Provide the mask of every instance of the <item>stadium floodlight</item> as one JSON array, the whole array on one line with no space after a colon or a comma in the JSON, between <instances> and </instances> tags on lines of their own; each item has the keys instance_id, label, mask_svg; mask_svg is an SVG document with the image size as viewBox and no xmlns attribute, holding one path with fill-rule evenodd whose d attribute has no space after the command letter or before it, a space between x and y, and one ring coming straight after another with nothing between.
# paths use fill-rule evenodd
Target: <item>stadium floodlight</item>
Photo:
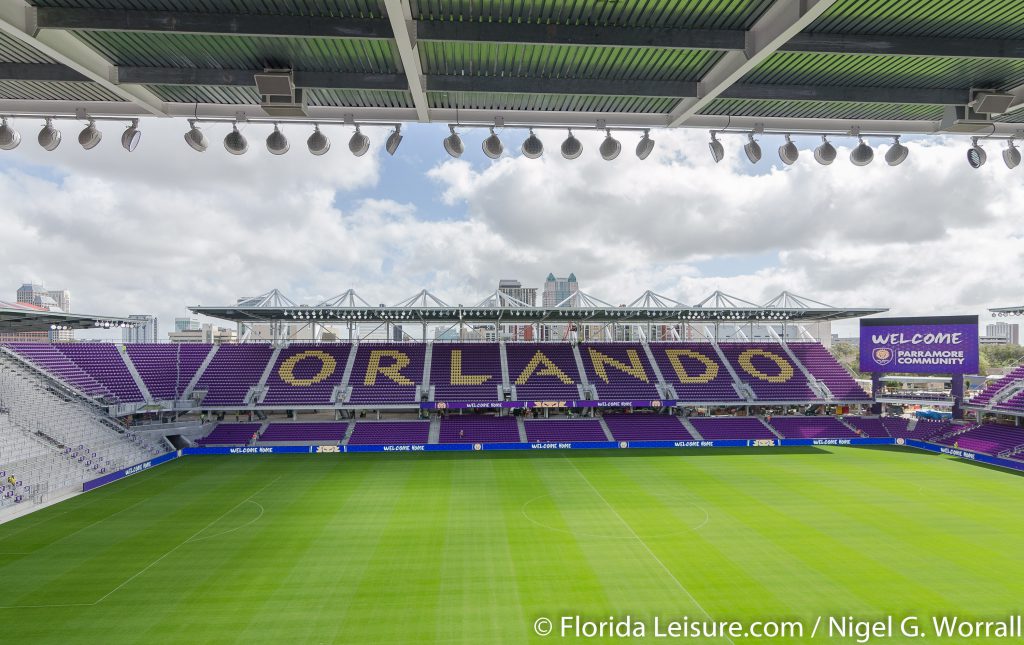
<instances>
[{"instance_id":1,"label":"stadium floodlight","mask_svg":"<svg viewBox=\"0 0 1024 645\"><path fill-rule=\"evenodd\" d=\"M972 137L972 145L967 152L967 159L970 166L975 169L977 169L986 164L987 156L984 150L978 143L978 137Z\"/></svg>"},{"instance_id":2,"label":"stadium floodlight","mask_svg":"<svg viewBox=\"0 0 1024 645\"><path fill-rule=\"evenodd\" d=\"M561 153L564 158L570 160L578 158L582 152L582 143L573 134L571 128L568 132L568 136L561 146Z\"/></svg>"},{"instance_id":3,"label":"stadium floodlight","mask_svg":"<svg viewBox=\"0 0 1024 645\"><path fill-rule=\"evenodd\" d=\"M649 131L645 129L643 135L636 148L636 156L641 160L645 160L650 155L654 148L655 143L653 139L650 138Z\"/></svg>"},{"instance_id":4,"label":"stadium floodlight","mask_svg":"<svg viewBox=\"0 0 1024 645\"><path fill-rule=\"evenodd\" d=\"M290 144L285 136L280 130L276 123L272 132L266 139L266 146L269 152L275 155L282 155L288 152L290 148Z\"/></svg>"},{"instance_id":5,"label":"stadium floodlight","mask_svg":"<svg viewBox=\"0 0 1024 645\"><path fill-rule=\"evenodd\" d=\"M909 153L909 149L900 142L900 135L895 135L893 144L886 153L884 159L889 166L896 166L905 161Z\"/></svg>"},{"instance_id":6,"label":"stadium floodlight","mask_svg":"<svg viewBox=\"0 0 1024 645\"><path fill-rule=\"evenodd\" d=\"M400 132L401 125L397 124L393 132L388 137L385 144L385 148L388 154L393 156L396 152L403 138Z\"/></svg>"},{"instance_id":7,"label":"stadium floodlight","mask_svg":"<svg viewBox=\"0 0 1024 645\"><path fill-rule=\"evenodd\" d=\"M450 135L443 141L444 148L449 155L455 158L459 158L463 154L464 148L461 138L455 131L454 126L449 126L450 130Z\"/></svg>"},{"instance_id":8,"label":"stadium floodlight","mask_svg":"<svg viewBox=\"0 0 1024 645\"><path fill-rule=\"evenodd\" d=\"M241 155L246 153L248 149L247 141L238 129L237 124L233 124L232 131L227 134L224 139L223 144L225 148L230 154L237 155Z\"/></svg>"},{"instance_id":9,"label":"stadium floodlight","mask_svg":"<svg viewBox=\"0 0 1024 645\"><path fill-rule=\"evenodd\" d=\"M751 164L756 164L761 158L762 154L761 147L754 138L752 133L748 135L748 143L744 145L744 151Z\"/></svg>"},{"instance_id":10,"label":"stadium floodlight","mask_svg":"<svg viewBox=\"0 0 1024 645\"><path fill-rule=\"evenodd\" d=\"M778 152L781 161L787 165L791 165L799 158L799 151L795 143L792 142L790 134L785 134L785 143L779 147Z\"/></svg>"},{"instance_id":11,"label":"stadium floodlight","mask_svg":"<svg viewBox=\"0 0 1024 645\"><path fill-rule=\"evenodd\" d=\"M132 119L131 123L121 135L121 144L124 149L129 152L133 152L138 145L141 139L141 133L138 127L139 121L138 119Z\"/></svg>"},{"instance_id":12,"label":"stadium floodlight","mask_svg":"<svg viewBox=\"0 0 1024 645\"><path fill-rule=\"evenodd\" d=\"M8 124L6 116L0 122L0 149L5 150L13 150L20 144L21 140L20 133Z\"/></svg>"},{"instance_id":13,"label":"stadium floodlight","mask_svg":"<svg viewBox=\"0 0 1024 645\"><path fill-rule=\"evenodd\" d=\"M357 157L361 157L368 151L370 143L368 136L361 132L359 125L356 125L354 134L352 136L349 141L349 149L352 154Z\"/></svg>"},{"instance_id":14,"label":"stadium floodlight","mask_svg":"<svg viewBox=\"0 0 1024 645\"><path fill-rule=\"evenodd\" d=\"M708 145L713 159L716 164L722 161L724 157L724 148L721 142L717 140L715 131L711 131L710 135L711 137Z\"/></svg>"},{"instance_id":15,"label":"stadium floodlight","mask_svg":"<svg viewBox=\"0 0 1024 645\"><path fill-rule=\"evenodd\" d=\"M86 150L91 150L99 144L102 138L102 133L96 128L94 119L90 119L87 126L81 131L78 137L79 144Z\"/></svg>"},{"instance_id":16,"label":"stadium floodlight","mask_svg":"<svg viewBox=\"0 0 1024 645\"><path fill-rule=\"evenodd\" d=\"M599 147L599 151L603 159L610 161L615 159L621 153L621 144L619 141L612 137L610 130L606 130L606 138Z\"/></svg>"},{"instance_id":17,"label":"stadium floodlight","mask_svg":"<svg viewBox=\"0 0 1024 645\"><path fill-rule=\"evenodd\" d=\"M203 152L207 150L208 144L206 137L193 120L189 120L190 129L184 136L185 141L190 147L199 152Z\"/></svg>"},{"instance_id":18,"label":"stadium floodlight","mask_svg":"<svg viewBox=\"0 0 1024 645\"><path fill-rule=\"evenodd\" d=\"M47 151L53 151L58 147L61 141L61 133L53 126L51 118L46 118L44 127L40 132L37 138L39 145Z\"/></svg>"},{"instance_id":19,"label":"stadium floodlight","mask_svg":"<svg viewBox=\"0 0 1024 645\"><path fill-rule=\"evenodd\" d=\"M312 155L321 156L329 151L331 144L329 138L320 131L318 124L314 124L314 131L307 139L307 148Z\"/></svg>"},{"instance_id":20,"label":"stadium floodlight","mask_svg":"<svg viewBox=\"0 0 1024 645\"><path fill-rule=\"evenodd\" d=\"M532 127L529 131L529 137L522 143L521 151L524 156L531 159L539 158L543 153L543 143L534 133Z\"/></svg>"},{"instance_id":21,"label":"stadium floodlight","mask_svg":"<svg viewBox=\"0 0 1024 645\"><path fill-rule=\"evenodd\" d=\"M1019 150L1015 145L1012 138L1008 142L1007 148L1002 151L1002 157L1007 168L1012 169L1018 166L1021 161L1021 154Z\"/></svg>"},{"instance_id":22,"label":"stadium floodlight","mask_svg":"<svg viewBox=\"0 0 1024 645\"><path fill-rule=\"evenodd\" d=\"M482 143L482 149L485 155L491 159L498 159L501 155L503 151L503 145L499 137L495 134L493 126L489 129L490 134Z\"/></svg>"},{"instance_id":23,"label":"stadium floodlight","mask_svg":"<svg viewBox=\"0 0 1024 645\"><path fill-rule=\"evenodd\" d=\"M872 148L858 135L859 144L851 151L850 158L851 163L856 166L866 166L872 162L874 154Z\"/></svg>"},{"instance_id":24,"label":"stadium floodlight","mask_svg":"<svg viewBox=\"0 0 1024 645\"><path fill-rule=\"evenodd\" d=\"M836 158L837 152L833 145L828 141L826 136L822 134L822 143L814 150L814 157L817 162L822 165L830 165Z\"/></svg>"}]
</instances>

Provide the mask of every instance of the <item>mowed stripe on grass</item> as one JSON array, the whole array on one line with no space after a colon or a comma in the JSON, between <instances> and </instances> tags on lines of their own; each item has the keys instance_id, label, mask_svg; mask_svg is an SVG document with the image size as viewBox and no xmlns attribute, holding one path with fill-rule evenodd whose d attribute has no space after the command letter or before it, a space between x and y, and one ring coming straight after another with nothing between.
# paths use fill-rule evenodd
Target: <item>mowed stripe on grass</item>
<instances>
[{"instance_id":1,"label":"mowed stripe on grass","mask_svg":"<svg viewBox=\"0 0 1024 645\"><path fill-rule=\"evenodd\" d=\"M1022 524L1019 504L1024 478L911 450L811 449L383 455L318 455L195 457L182 459L0 526L1 619L9 642L240 642L485 643L539 641L532 628L536 618L624 616L729 620L800 619L812 624L817 616L951 615L994 619L1020 608Z\"/></svg>"}]
</instances>

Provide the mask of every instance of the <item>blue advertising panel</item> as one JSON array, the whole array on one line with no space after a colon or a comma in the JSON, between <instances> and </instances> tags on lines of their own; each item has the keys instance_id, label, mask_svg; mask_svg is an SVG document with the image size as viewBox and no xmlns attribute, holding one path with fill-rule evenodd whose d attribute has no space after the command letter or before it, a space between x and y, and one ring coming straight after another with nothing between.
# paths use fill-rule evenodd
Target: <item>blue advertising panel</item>
<instances>
[{"instance_id":1,"label":"blue advertising panel","mask_svg":"<svg viewBox=\"0 0 1024 645\"><path fill-rule=\"evenodd\" d=\"M175 451L161 455L145 462L108 474L96 479L89 481L83 483L83 493L92 490L101 486L126 477L134 475L179 457L179 453Z\"/></svg>"},{"instance_id":2,"label":"blue advertising panel","mask_svg":"<svg viewBox=\"0 0 1024 645\"><path fill-rule=\"evenodd\" d=\"M860 319L860 371L867 372L958 374L977 373L979 349L978 316L945 316L933 317Z\"/></svg>"},{"instance_id":3,"label":"blue advertising panel","mask_svg":"<svg viewBox=\"0 0 1024 645\"><path fill-rule=\"evenodd\" d=\"M214 446L194 447L184 448L181 452L185 455L211 455L234 454L270 454L299 453L322 452L317 450L318 446L312 446L307 445L303 446Z\"/></svg>"}]
</instances>

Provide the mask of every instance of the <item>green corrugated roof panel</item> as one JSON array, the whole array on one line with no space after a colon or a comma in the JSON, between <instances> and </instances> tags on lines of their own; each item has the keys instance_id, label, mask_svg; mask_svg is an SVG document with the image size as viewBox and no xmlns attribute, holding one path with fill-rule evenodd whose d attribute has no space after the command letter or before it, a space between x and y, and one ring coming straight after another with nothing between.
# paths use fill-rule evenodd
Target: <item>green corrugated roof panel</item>
<instances>
[{"instance_id":1,"label":"green corrugated roof panel","mask_svg":"<svg viewBox=\"0 0 1024 645\"><path fill-rule=\"evenodd\" d=\"M669 98L579 95L569 94L550 94L544 95L464 92L427 92L428 102L431 108L500 110L561 111L650 113L669 113L679 99Z\"/></svg>"},{"instance_id":2,"label":"green corrugated roof panel","mask_svg":"<svg viewBox=\"0 0 1024 645\"><path fill-rule=\"evenodd\" d=\"M636 0L620 1L598 0L523 0L514 2L507 0L411 0L412 15L418 20L455 20L492 21L516 23L523 22L547 24L579 24L613 26L671 27L717 29L748 29L772 3L772 0Z\"/></svg>"},{"instance_id":3,"label":"green corrugated roof panel","mask_svg":"<svg viewBox=\"0 0 1024 645\"><path fill-rule=\"evenodd\" d=\"M944 106L920 104L901 104L841 102L724 99L717 99L701 112L706 115L724 115L756 117L822 118L849 119L912 120L941 120Z\"/></svg>"},{"instance_id":4,"label":"green corrugated roof panel","mask_svg":"<svg viewBox=\"0 0 1024 645\"><path fill-rule=\"evenodd\" d=\"M644 48L519 45L426 41L419 44L421 63L425 74L506 76L523 77L656 80L675 80L684 81L699 80L721 56L722 52L699 50L676 50Z\"/></svg>"},{"instance_id":5,"label":"green corrugated roof panel","mask_svg":"<svg viewBox=\"0 0 1024 645\"><path fill-rule=\"evenodd\" d=\"M333 71L363 73L396 73L397 52L393 41L358 39L292 38L98 31L75 31L75 35L117 65L155 67L237 69L289 68L306 71Z\"/></svg>"},{"instance_id":6,"label":"green corrugated roof panel","mask_svg":"<svg viewBox=\"0 0 1024 645\"><path fill-rule=\"evenodd\" d=\"M770 56L741 80L748 83L805 84L925 88L962 88L979 87L999 89L1009 89L1024 83L1024 59L990 59L943 57L879 56L780 52Z\"/></svg>"},{"instance_id":7,"label":"green corrugated roof panel","mask_svg":"<svg viewBox=\"0 0 1024 645\"><path fill-rule=\"evenodd\" d=\"M139 10L172 11L203 13L233 13L271 15L345 16L366 17L375 17L384 15L382 4L375 0L174 0L28 0L31 4L41 7L87 8L121 10Z\"/></svg>"},{"instance_id":8,"label":"green corrugated roof panel","mask_svg":"<svg viewBox=\"0 0 1024 645\"><path fill-rule=\"evenodd\" d=\"M95 83L89 82L52 82L0 80L0 100L43 100L66 101L123 101L120 97Z\"/></svg>"},{"instance_id":9,"label":"green corrugated roof panel","mask_svg":"<svg viewBox=\"0 0 1024 645\"><path fill-rule=\"evenodd\" d=\"M812 32L917 36L980 38L1024 38L1024 4L1018 0L839 0L804 31Z\"/></svg>"},{"instance_id":10,"label":"green corrugated roof panel","mask_svg":"<svg viewBox=\"0 0 1024 645\"><path fill-rule=\"evenodd\" d=\"M5 62L20 63L43 64L56 62L52 58L42 53L23 42L1 31L0 32L0 61Z\"/></svg>"},{"instance_id":11,"label":"green corrugated roof panel","mask_svg":"<svg viewBox=\"0 0 1024 645\"><path fill-rule=\"evenodd\" d=\"M261 101L254 88L234 86L160 85L149 85L146 87L164 101L182 103L197 103L256 105ZM403 108L414 107L410 92L400 91L356 90L348 89L316 89L308 90L306 95L309 106L340 107L354 107Z\"/></svg>"}]
</instances>

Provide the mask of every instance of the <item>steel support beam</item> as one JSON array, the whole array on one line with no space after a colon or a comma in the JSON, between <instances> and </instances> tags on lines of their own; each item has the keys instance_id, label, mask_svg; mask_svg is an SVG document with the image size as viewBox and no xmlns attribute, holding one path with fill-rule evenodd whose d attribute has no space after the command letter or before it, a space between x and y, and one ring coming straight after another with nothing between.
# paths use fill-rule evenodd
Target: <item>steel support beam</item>
<instances>
[{"instance_id":1,"label":"steel support beam","mask_svg":"<svg viewBox=\"0 0 1024 645\"><path fill-rule=\"evenodd\" d=\"M969 100L970 88L958 89L935 89L892 87L825 86L817 85L789 85L736 83L718 94L720 98L801 101L920 104L943 105L965 105Z\"/></svg>"},{"instance_id":2,"label":"steel support beam","mask_svg":"<svg viewBox=\"0 0 1024 645\"><path fill-rule=\"evenodd\" d=\"M389 39L393 37L392 25L385 19L315 16L266 15L172 11L111 10L87 8L39 7L37 11L38 29L180 33L185 34L216 34L244 36Z\"/></svg>"},{"instance_id":3,"label":"steel support beam","mask_svg":"<svg viewBox=\"0 0 1024 645\"><path fill-rule=\"evenodd\" d=\"M4 80L27 81L83 82L89 82L91 79L65 65L57 63L28 63L0 62L0 79Z\"/></svg>"},{"instance_id":4,"label":"steel support beam","mask_svg":"<svg viewBox=\"0 0 1024 645\"><path fill-rule=\"evenodd\" d=\"M745 46L745 32L738 30L715 30L660 28L631 28L585 25L572 25L483 22L419 21L415 23L417 40L431 41L591 46L642 47L673 49L739 50Z\"/></svg>"},{"instance_id":5,"label":"steel support beam","mask_svg":"<svg viewBox=\"0 0 1024 645\"><path fill-rule=\"evenodd\" d=\"M120 82L145 84L180 85L242 86L255 87L254 75L264 70L253 70L134 67L119 66L116 71ZM394 90L407 90L408 86L404 75L394 74L373 74L329 72L294 71L294 82L297 87L335 89Z\"/></svg>"},{"instance_id":6,"label":"steel support beam","mask_svg":"<svg viewBox=\"0 0 1024 645\"><path fill-rule=\"evenodd\" d=\"M778 51L844 54L947 57L980 58L1024 58L1024 41L1008 39L947 38L937 37L915 37L876 35L814 33L798 33L780 47Z\"/></svg>"},{"instance_id":7,"label":"steel support beam","mask_svg":"<svg viewBox=\"0 0 1024 645\"><path fill-rule=\"evenodd\" d=\"M777 0L747 32L745 50L741 52L728 52L717 62L701 81L699 97L682 100L670 115L668 126L678 127L697 114L728 88L815 20L838 0Z\"/></svg>"},{"instance_id":8,"label":"steel support beam","mask_svg":"<svg viewBox=\"0 0 1024 645\"><path fill-rule=\"evenodd\" d=\"M430 120L429 106L425 90L425 83L415 38L415 22L413 21L409 0L383 0L392 28L400 59L401 67L406 76L408 88L411 93L418 120L423 123Z\"/></svg>"},{"instance_id":9,"label":"steel support beam","mask_svg":"<svg viewBox=\"0 0 1024 645\"><path fill-rule=\"evenodd\" d=\"M427 91L545 94L607 95L614 96L681 97L696 96L697 82L669 81L646 81L568 78L543 78L449 75L430 75L425 78Z\"/></svg>"},{"instance_id":10,"label":"steel support beam","mask_svg":"<svg viewBox=\"0 0 1024 645\"><path fill-rule=\"evenodd\" d=\"M115 80L115 68L110 62L69 33L58 31L39 32L36 23L37 9L29 5L23 0L3 0L0 4L0 30L75 71L126 101L133 103L149 114L164 116L163 102L146 88L129 85L119 85Z\"/></svg>"}]
</instances>

